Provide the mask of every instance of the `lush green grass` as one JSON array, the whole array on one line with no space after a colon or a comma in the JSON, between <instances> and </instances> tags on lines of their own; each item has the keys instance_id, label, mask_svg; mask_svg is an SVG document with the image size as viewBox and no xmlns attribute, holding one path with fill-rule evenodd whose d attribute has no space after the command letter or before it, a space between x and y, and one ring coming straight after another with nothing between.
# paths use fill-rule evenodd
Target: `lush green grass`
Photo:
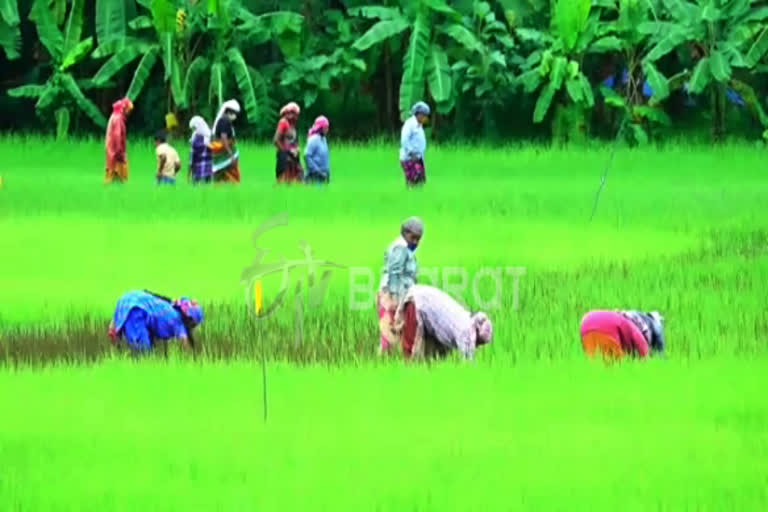
<instances>
[{"instance_id":1,"label":"lush green grass","mask_svg":"<svg viewBox=\"0 0 768 512\"><path fill-rule=\"evenodd\" d=\"M218 510L392 510L403 511L490 510L712 510L765 510L768 505L768 402L765 397L768 371L765 360L752 362L723 360L695 363L661 361L610 368L585 362L424 367L362 366L338 368L275 366L269 369L270 413L267 424L262 423L260 372L257 365L236 363L215 365L106 363L93 367L0 372L0 460L4 461L0 489L0 509L9 511Z\"/></svg>"},{"instance_id":2,"label":"lush green grass","mask_svg":"<svg viewBox=\"0 0 768 512\"><path fill-rule=\"evenodd\" d=\"M768 223L763 151L746 146L618 150L593 223L588 220L609 149L440 148L430 152L427 188L405 191L391 145L333 147L333 184L327 188L275 188L271 149L247 145L242 148L244 184L237 188L154 187L150 144L131 144L131 183L121 187L102 187L102 151L100 142L53 143L34 139L4 139L0 146L5 184L0 193L0 360L6 363L0 374L0 510L639 510L762 510L768 508L768 419L765 284L768 280ZM402 218L416 213L426 220L426 234L418 254L423 274L461 266L471 278L487 267L523 266L518 310L513 310L513 278L503 279L502 308L489 311L495 326L495 343L481 350L476 365L405 366L394 361L372 362L378 340L374 308L349 311L349 272L337 270L321 307L306 312L303 345L294 346L292 308L258 325L247 314L239 275L255 256L251 236L259 224L279 212L289 212L290 225L262 237L274 257L300 258L298 243L306 239L318 257L349 266L377 270ZM208 316L199 334L206 356L195 363L172 354L169 362L153 357L136 364L110 351L103 332L117 296L126 290L145 287L170 294L193 294L203 301ZM607 367L582 360L577 328L584 311L602 307L659 308L667 318L668 359ZM262 343L269 353L269 422L262 421L260 370L253 357ZM20 361L49 361L47 368L15 365ZM273 297L279 283L266 280L266 295Z\"/></svg>"},{"instance_id":3,"label":"lush green grass","mask_svg":"<svg viewBox=\"0 0 768 512\"><path fill-rule=\"evenodd\" d=\"M765 200L768 195L761 150L747 146L618 150L593 223L589 222L594 195L610 149L560 150L537 148L437 148L429 154L428 185L424 190L404 191L395 148L390 145L333 147L333 186L323 189L273 186L273 152L265 146L242 147L243 186L236 188L195 188L182 181L176 189L159 189L152 183L153 155L150 144L131 143L131 180L125 187L102 187L103 152L100 142L74 142L64 145L33 139L7 139L3 145L6 185L0 192L0 284L0 302L14 305L0 312L2 325L63 328L88 311L91 333L101 332L118 296L127 289L148 288L174 295L191 294L228 312L210 316L200 334L209 346L224 343L250 345L240 273L253 260L252 233L261 222L282 211L290 214L290 225L264 235L262 242L276 257L299 258L298 242L306 239L319 257L352 267L364 266L378 272L384 251L404 217L419 213L426 221L426 234L418 254L425 278L448 267L465 268L471 280L484 267L525 266L528 273L520 279L520 311L512 311L513 279L504 278L502 308L491 312L499 341L485 355L510 354L520 357L578 354L577 327L583 312L594 307L659 308L669 319L670 352L685 355L716 353L764 354L768 319L761 290L767 278ZM349 275L337 270L322 308L307 312L307 336L325 356L344 353L372 354L376 343L373 305L366 311L348 311ZM269 342L285 349L284 339L293 318L289 307L277 317ZM274 296L278 279L267 281L266 296ZM475 308L470 288L465 298ZM480 289L490 296L487 280Z\"/></svg>"}]
</instances>

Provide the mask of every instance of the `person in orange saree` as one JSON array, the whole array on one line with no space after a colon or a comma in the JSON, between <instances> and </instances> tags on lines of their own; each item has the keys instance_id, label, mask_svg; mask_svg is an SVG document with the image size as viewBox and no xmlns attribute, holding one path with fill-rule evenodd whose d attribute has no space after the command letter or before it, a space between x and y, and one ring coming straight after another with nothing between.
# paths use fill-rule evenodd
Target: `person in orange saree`
<instances>
[{"instance_id":1,"label":"person in orange saree","mask_svg":"<svg viewBox=\"0 0 768 512\"><path fill-rule=\"evenodd\" d=\"M214 140L211 145L211 150L213 158L213 175L215 183L240 183L239 153L236 147L235 132L233 124L241 110L239 103L235 100L227 100L221 107L212 127Z\"/></svg>"},{"instance_id":2,"label":"person in orange saree","mask_svg":"<svg viewBox=\"0 0 768 512\"><path fill-rule=\"evenodd\" d=\"M111 183L115 182L122 183L126 182L128 178L127 139L126 119L133 109L133 104L129 98L123 98L113 104L113 111L110 117L107 128L105 145L106 149L106 166L105 183Z\"/></svg>"}]
</instances>

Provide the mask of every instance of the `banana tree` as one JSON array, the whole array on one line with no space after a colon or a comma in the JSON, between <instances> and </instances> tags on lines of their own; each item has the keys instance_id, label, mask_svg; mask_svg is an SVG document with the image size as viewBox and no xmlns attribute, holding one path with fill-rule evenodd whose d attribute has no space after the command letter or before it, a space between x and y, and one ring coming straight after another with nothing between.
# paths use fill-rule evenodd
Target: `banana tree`
<instances>
[{"instance_id":1,"label":"banana tree","mask_svg":"<svg viewBox=\"0 0 768 512\"><path fill-rule=\"evenodd\" d=\"M0 46L8 59L11 60L21 57L19 52L21 45L20 17L19 19L17 0L0 0Z\"/></svg>"},{"instance_id":2,"label":"banana tree","mask_svg":"<svg viewBox=\"0 0 768 512\"><path fill-rule=\"evenodd\" d=\"M303 54L297 57L288 58L280 75L280 83L294 98L303 93L303 107L308 108L314 103L320 93L342 88L346 83L359 83L367 68L366 64L350 46L359 36L353 25L354 20L347 17L339 10L328 10L323 13L323 27L320 35L309 35L305 44Z\"/></svg>"},{"instance_id":3,"label":"banana tree","mask_svg":"<svg viewBox=\"0 0 768 512\"><path fill-rule=\"evenodd\" d=\"M472 51L477 40L462 24L461 15L443 0L424 0L420 2L406 2L406 9L402 10L397 7L369 6L350 9L351 14L377 20L353 45L354 49L362 52L395 38L399 38L409 30L407 49L405 53L399 95L399 108L402 119L408 118L413 103L422 99L426 85L440 112L447 113L453 108L454 99L454 89L451 69L443 41L447 36Z\"/></svg>"},{"instance_id":4,"label":"banana tree","mask_svg":"<svg viewBox=\"0 0 768 512\"><path fill-rule=\"evenodd\" d=\"M574 134L586 132L585 112L594 106L594 96L592 86L583 69L583 60L587 54L613 52L620 50L621 42L612 32L614 27L600 21L601 8L592 8L591 0L559 0L554 3L550 33L524 27L516 30L516 34L521 40L534 48L522 66L523 74L518 78L526 93L539 91L533 115L533 122L541 123L547 115L552 105L556 105L555 119L552 124L553 134L557 140L565 136L564 129ZM577 119L575 123L569 123L573 118Z\"/></svg>"},{"instance_id":5,"label":"banana tree","mask_svg":"<svg viewBox=\"0 0 768 512\"><path fill-rule=\"evenodd\" d=\"M45 83L39 85L31 84L8 90L10 96L38 99L35 105L37 115L43 117L53 109L57 125L57 138L64 138L69 134L70 121L73 110L82 112L98 126L106 127L106 119L98 107L85 96L82 89L94 86L90 81L76 79L72 73L72 69L89 55L93 47L93 38L82 39L84 0L73 0L67 20L64 32L59 29L46 0L35 0L30 13L30 19L35 23L39 39L48 51L52 68L51 75Z\"/></svg>"},{"instance_id":6,"label":"banana tree","mask_svg":"<svg viewBox=\"0 0 768 512\"><path fill-rule=\"evenodd\" d=\"M639 29L651 36L655 45L646 57L646 62L655 62L681 46L688 49L695 55L696 63L691 73L688 88L691 94L709 93L712 116L712 133L714 140L721 140L725 132L726 88L745 92L742 96L752 111L766 127L766 118L760 103L754 101L755 95L750 86L737 78L739 72L746 74L753 69L768 51L768 26L764 23L768 17L768 8L763 6L764 2L752 0L697 0L693 2L682 0L663 0L666 16L663 20L643 23Z\"/></svg>"},{"instance_id":7,"label":"banana tree","mask_svg":"<svg viewBox=\"0 0 768 512\"><path fill-rule=\"evenodd\" d=\"M448 51L455 59L452 69L461 100L467 103L479 106L486 132L491 130L494 107L502 106L508 98L515 85L515 76L512 70L512 61L520 59L518 55L512 53L515 47L508 25L499 20L488 2L477 0L472 5L472 14L463 18L462 25L449 25L445 30L450 33L454 39L462 39L465 43L452 45Z\"/></svg>"}]
</instances>

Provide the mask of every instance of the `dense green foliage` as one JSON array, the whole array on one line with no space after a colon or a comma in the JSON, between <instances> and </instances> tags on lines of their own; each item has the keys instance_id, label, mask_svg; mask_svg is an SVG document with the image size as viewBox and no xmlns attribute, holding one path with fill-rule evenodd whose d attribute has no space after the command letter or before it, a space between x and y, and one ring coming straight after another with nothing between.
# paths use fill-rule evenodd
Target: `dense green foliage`
<instances>
[{"instance_id":1,"label":"dense green foliage","mask_svg":"<svg viewBox=\"0 0 768 512\"><path fill-rule=\"evenodd\" d=\"M223 99L236 96L244 106L248 123L240 133L264 137L272 131L277 107L288 100L298 100L311 116L322 112L331 118L337 133L358 138L393 131L415 101L424 98L436 107L433 136L551 136L560 141L583 141L589 134L612 137L618 132L630 142L644 143L654 137L710 124L712 137L719 140L729 133L758 138L768 123L764 108L768 5L764 0L576 0L547 2L543 0L400 0L368 5L362 0L290 0L283 2L244 0L4 0L0 1L0 64L7 96L0 95L4 128L52 131L54 119L61 138L73 127L80 132L96 132L112 101L125 94L137 102L136 128L147 133L162 125L167 111L184 120L199 112L210 119ZM35 111L41 121L17 113Z\"/></svg>"}]
</instances>

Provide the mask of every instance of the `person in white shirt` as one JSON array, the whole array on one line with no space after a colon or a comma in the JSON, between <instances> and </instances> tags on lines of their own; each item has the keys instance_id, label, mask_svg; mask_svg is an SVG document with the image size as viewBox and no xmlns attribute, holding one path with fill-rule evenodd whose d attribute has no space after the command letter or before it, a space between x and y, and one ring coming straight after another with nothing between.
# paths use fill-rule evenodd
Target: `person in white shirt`
<instances>
[{"instance_id":1,"label":"person in white shirt","mask_svg":"<svg viewBox=\"0 0 768 512\"><path fill-rule=\"evenodd\" d=\"M427 123L430 113L430 107L424 102L420 101L411 108L412 116L406 120L402 128L401 135L401 140L400 159L402 168L404 172L407 186L413 186L425 184L426 180L425 164L426 138L423 125Z\"/></svg>"}]
</instances>

